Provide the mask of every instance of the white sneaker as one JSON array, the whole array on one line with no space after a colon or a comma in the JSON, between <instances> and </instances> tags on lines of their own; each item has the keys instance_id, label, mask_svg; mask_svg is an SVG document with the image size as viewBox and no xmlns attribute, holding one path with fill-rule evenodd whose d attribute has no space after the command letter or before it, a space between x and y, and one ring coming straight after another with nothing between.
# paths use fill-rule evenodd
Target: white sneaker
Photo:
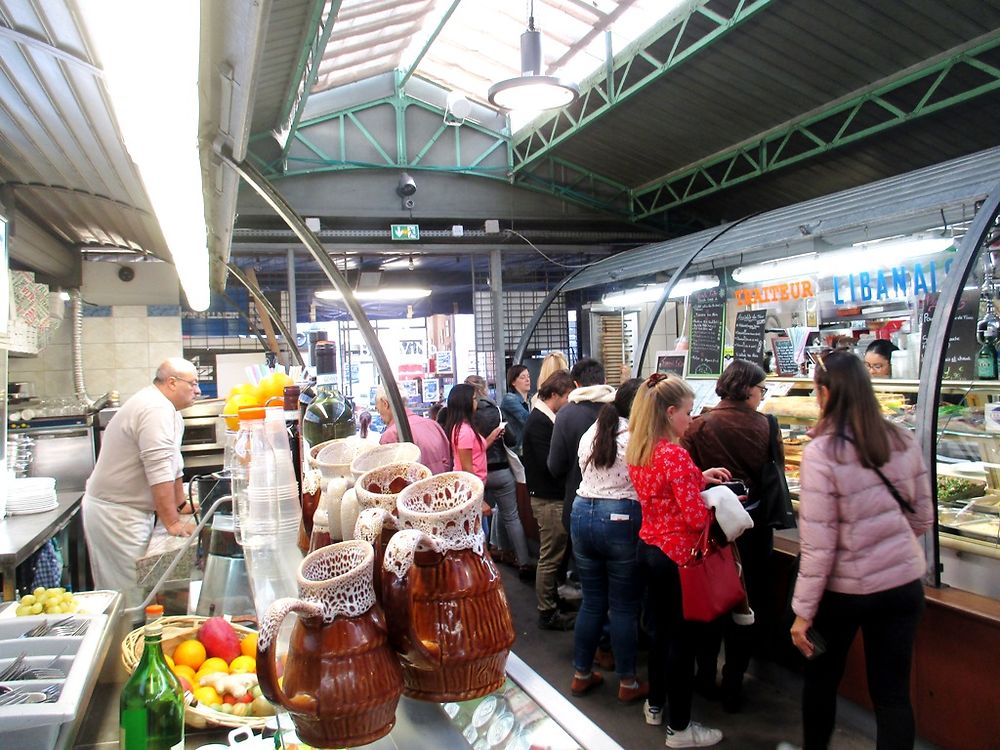
<instances>
[{"instance_id":1,"label":"white sneaker","mask_svg":"<svg viewBox=\"0 0 1000 750\"><path fill-rule=\"evenodd\" d=\"M662 708L660 707L651 706L648 699L644 702L643 709L644 716L647 724L655 726L661 726L663 719Z\"/></svg>"},{"instance_id":2,"label":"white sneaker","mask_svg":"<svg viewBox=\"0 0 1000 750\"><path fill-rule=\"evenodd\" d=\"M695 721L690 721L688 727L681 731L673 730L668 725L665 743L666 747L676 748L705 747L718 744L724 736L720 730L706 727Z\"/></svg>"},{"instance_id":3,"label":"white sneaker","mask_svg":"<svg viewBox=\"0 0 1000 750\"><path fill-rule=\"evenodd\" d=\"M788 742L782 741L784 742L779 743L776 750L800 750L800 748Z\"/></svg>"}]
</instances>

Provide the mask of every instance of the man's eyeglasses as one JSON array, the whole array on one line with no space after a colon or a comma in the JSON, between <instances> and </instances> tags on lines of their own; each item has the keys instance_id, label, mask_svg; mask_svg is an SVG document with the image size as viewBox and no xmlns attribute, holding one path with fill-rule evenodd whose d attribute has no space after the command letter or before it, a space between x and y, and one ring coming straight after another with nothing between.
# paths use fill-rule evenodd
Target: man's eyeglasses
<instances>
[{"instance_id":1,"label":"man's eyeglasses","mask_svg":"<svg viewBox=\"0 0 1000 750\"><path fill-rule=\"evenodd\" d=\"M172 376L171 375L172 379L186 383L193 388L199 387L199 382L195 380L187 380L183 378L176 376Z\"/></svg>"}]
</instances>

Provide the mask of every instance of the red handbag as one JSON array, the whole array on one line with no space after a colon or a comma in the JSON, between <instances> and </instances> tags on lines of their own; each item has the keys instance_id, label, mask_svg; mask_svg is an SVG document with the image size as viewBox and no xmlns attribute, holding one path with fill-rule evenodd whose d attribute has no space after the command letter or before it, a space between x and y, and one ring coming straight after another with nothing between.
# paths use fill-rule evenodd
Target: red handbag
<instances>
[{"instance_id":1,"label":"red handbag","mask_svg":"<svg viewBox=\"0 0 1000 750\"><path fill-rule=\"evenodd\" d=\"M709 523L692 551L693 557L687 564L678 567L682 596L683 616L686 621L709 622L731 611L747 597L731 543L722 548L709 540Z\"/></svg>"}]
</instances>

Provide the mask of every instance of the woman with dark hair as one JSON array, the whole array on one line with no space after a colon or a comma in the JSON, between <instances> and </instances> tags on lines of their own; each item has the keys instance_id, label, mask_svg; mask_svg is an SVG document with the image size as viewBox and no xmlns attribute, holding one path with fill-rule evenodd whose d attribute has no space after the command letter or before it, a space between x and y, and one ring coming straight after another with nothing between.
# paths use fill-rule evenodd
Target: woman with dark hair
<instances>
[{"instance_id":1,"label":"woman with dark hair","mask_svg":"<svg viewBox=\"0 0 1000 750\"><path fill-rule=\"evenodd\" d=\"M513 562L517 565L520 577L527 582L534 579L535 567L531 559L523 526L518 512L516 482L505 447L513 447L513 441L502 424L500 408L489 396L485 379L477 375L469 375L465 381L476 390L477 407L473 422L480 436L499 434L500 438L490 442L486 449L487 475L485 481L485 499L490 506L498 509L501 522L491 527L489 541L505 562Z\"/></svg>"},{"instance_id":2,"label":"woman with dark hair","mask_svg":"<svg viewBox=\"0 0 1000 750\"><path fill-rule=\"evenodd\" d=\"M479 435L475 427L474 418L478 405L475 388L471 385L459 384L453 387L448 398L446 415L443 427L451 445L453 458L453 470L473 473L486 483L487 471L486 449L495 442L502 433L502 427L498 427L485 438Z\"/></svg>"},{"instance_id":3,"label":"woman with dark hair","mask_svg":"<svg viewBox=\"0 0 1000 750\"><path fill-rule=\"evenodd\" d=\"M765 611L764 599L767 595L767 564L773 548L773 530L755 515L761 470L769 461L770 422L768 418L757 410L766 391L766 372L755 363L736 358L718 379L715 390L721 400L717 406L694 419L681 440L696 465L701 468L721 466L729 470L734 478L743 481L751 493L741 498L756 525L737 538L736 544L741 559L750 608L756 612ZM717 697L716 673L719 650L724 637L726 661L722 671L721 695L724 709L730 712L740 711L743 700L743 679L761 628L745 614L735 618L727 615L707 627L703 633L705 640L699 647L696 689L707 697ZM784 459L779 445L779 462Z\"/></svg>"},{"instance_id":4,"label":"woman with dark hair","mask_svg":"<svg viewBox=\"0 0 1000 750\"><path fill-rule=\"evenodd\" d=\"M690 424L694 393L688 385L677 376L654 373L638 388L629 422L630 433L625 458L642 510L638 556L648 584L647 612L653 631L649 657L649 696L643 709L647 724L662 725L664 707L669 703L669 720L665 745L671 748L710 746L722 741L722 732L691 720L695 651L699 625L684 619L678 566L687 564L712 517L700 494L707 485L728 481L732 476L726 468L699 469L679 442Z\"/></svg>"},{"instance_id":5,"label":"woman with dark hair","mask_svg":"<svg viewBox=\"0 0 1000 750\"><path fill-rule=\"evenodd\" d=\"M869 344L865 351L864 362L870 376L874 378L892 378L891 360L893 352L898 351L898 347L888 340L884 339L876 339Z\"/></svg>"},{"instance_id":6,"label":"woman with dark hair","mask_svg":"<svg viewBox=\"0 0 1000 750\"><path fill-rule=\"evenodd\" d=\"M522 364L518 364L510 367L507 372L507 390L501 402L500 407L502 413L507 422L506 428L515 442L513 449L520 455L523 436L524 427L530 412L527 399L531 388L531 377L527 367Z\"/></svg>"},{"instance_id":7,"label":"woman with dark hair","mask_svg":"<svg viewBox=\"0 0 1000 750\"><path fill-rule=\"evenodd\" d=\"M885 420L862 362L851 354L834 351L817 362L814 383L821 416L803 453L799 512L801 560L792 603L796 618L791 630L792 641L806 657L803 692L804 750L827 749L834 728L837 692L850 646L860 627L863 637L868 684L876 718L876 748L882 750L914 747L915 729L910 697L910 669L917 626L925 604L921 578L926 570L926 557L918 538L932 527L934 513L929 475L917 443L909 432Z\"/></svg>"},{"instance_id":8,"label":"woman with dark hair","mask_svg":"<svg viewBox=\"0 0 1000 750\"><path fill-rule=\"evenodd\" d=\"M619 680L618 700L626 704L647 697L649 684L636 681L636 658L640 589L637 558L638 535L641 524L641 512L624 457L629 435L628 423L632 402L642 379L630 379L619 387L613 403L602 406L595 423L582 436L577 454L583 477L571 510L572 547L582 591L582 599L574 634L574 675L570 691L575 695L583 695L603 682L603 676L592 669L606 615L610 620L610 636Z\"/></svg>"}]
</instances>

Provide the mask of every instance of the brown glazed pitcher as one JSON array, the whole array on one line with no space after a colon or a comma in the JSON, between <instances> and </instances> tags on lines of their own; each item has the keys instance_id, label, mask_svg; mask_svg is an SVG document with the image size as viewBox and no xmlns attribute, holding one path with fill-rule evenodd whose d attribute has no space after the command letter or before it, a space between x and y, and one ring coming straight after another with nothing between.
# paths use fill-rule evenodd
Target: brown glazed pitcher
<instances>
[{"instance_id":1,"label":"brown glazed pitcher","mask_svg":"<svg viewBox=\"0 0 1000 750\"><path fill-rule=\"evenodd\" d=\"M403 489L396 500L400 530L392 538L386 551L383 569L383 602L389 627L389 639L402 660L405 695L412 698L436 702L463 701L480 697L497 689L504 683L507 654L514 640L514 630L500 574L489 556L485 554L480 512L484 484L476 476L463 472L449 472L421 480Z\"/></svg>"},{"instance_id":2,"label":"brown glazed pitcher","mask_svg":"<svg viewBox=\"0 0 1000 750\"><path fill-rule=\"evenodd\" d=\"M268 609L261 625L258 644L258 677L264 697L288 710L300 738L310 745L327 748L364 746L388 734L394 726L396 706L403 687L399 660L388 643L383 613L375 601L372 579L374 551L367 542L349 541L327 546L308 555L300 565L298 577L299 598L277 599ZM284 617L294 610L299 616L293 627L281 687L274 658L276 640Z\"/></svg>"},{"instance_id":3,"label":"brown glazed pitcher","mask_svg":"<svg viewBox=\"0 0 1000 750\"><path fill-rule=\"evenodd\" d=\"M387 546L398 527L396 506L398 495L405 487L431 476L430 468L418 463L396 463L369 470L360 476L354 489L356 502L360 511L353 526L352 537L371 543L375 549L374 582L376 597L381 601L382 566ZM342 510L344 522L349 522L347 510ZM342 509L347 505L346 499Z\"/></svg>"}]
</instances>

